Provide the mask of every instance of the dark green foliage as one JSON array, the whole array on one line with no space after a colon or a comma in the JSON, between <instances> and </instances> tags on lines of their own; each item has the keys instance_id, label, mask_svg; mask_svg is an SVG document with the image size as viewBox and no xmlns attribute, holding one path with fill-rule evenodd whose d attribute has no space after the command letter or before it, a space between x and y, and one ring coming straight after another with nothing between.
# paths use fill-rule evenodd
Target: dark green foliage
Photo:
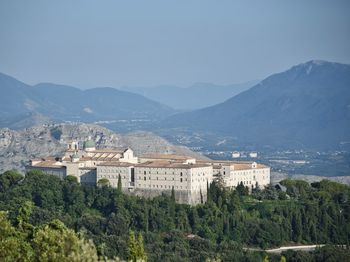
<instances>
[{"instance_id":1,"label":"dark green foliage","mask_svg":"<svg viewBox=\"0 0 350 262\"><path fill-rule=\"evenodd\" d=\"M350 261L350 254L349 249L345 247L335 246L325 246L321 248L318 248L314 251L309 253L305 252L298 251L298 252L294 251L290 251L284 252L282 254L286 259L286 261L299 262L316 262L320 261L329 262L346 261Z\"/></svg>"},{"instance_id":2,"label":"dark green foliage","mask_svg":"<svg viewBox=\"0 0 350 262\"><path fill-rule=\"evenodd\" d=\"M240 182L238 186L237 184L236 191L242 196L244 196L249 194L249 189L243 185L243 182Z\"/></svg>"},{"instance_id":3,"label":"dark green foliage","mask_svg":"<svg viewBox=\"0 0 350 262\"><path fill-rule=\"evenodd\" d=\"M348 186L327 181L323 181L310 185L303 182L286 180L281 183L287 188L287 194L272 187L255 190L248 196L245 187L235 190L222 189L217 183L210 184L207 203L193 207L175 203L173 191L171 196L164 195L151 199L147 199L123 194L120 190L104 185L98 187L82 186L71 176L63 180L37 172L29 172L24 179L16 173L6 172L0 175L0 184L3 188L0 192L0 210L9 211L8 216L13 225L19 225L30 230L29 224L39 226L58 219L77 232L83 231L87 238L93 240L100 255L111 257L118 256L124 259L128 259L129 232L134 230L136 243L140 232L144 239L144 252L150 261L204 261L208 258L226 261L262 261L266 255L260 252L252 253L243 251L241 246L267 248L294 243L305 244L310 243L347 244L350 237L350 190ZM322 252L318 250L311 254L299 252L284 254L288 261L314 261L323 261L315 260L332 252L328 250ZM270 261L280 261L280 256L269 255ZM350 255L344 251L344 257Z\"/></svg>"},{"instance_id":4,"label":"dark green foliage","mask_svg":"<svg viewBox=\"0 0 350 262\"><path fill-rule=\"evenodd\" d=\"M98 261L97 253L93 243L86 241L75 233L72 229L68 229L62 222L56 219L48 223L42 224L38 226L34 226L27 222L31 213L33 205L30 201L26 201L20 209L18 217L17 225L12 225L8 219L6 212L0 210L0 261L63 261Z\"/></svg>"},{"instance_id":5,"label":"dark green foliage","mask_svg":"<svg viewBox=\"0 0 350 262\"><path fill-rule=\"evenodd\" d=\"M122 192L122 187L121 176L119 173L118 177L118 181L117 188L119 192Z\"/></svg>"},{"instance_id":6,"label":"dark green foliage","mask_svg":"<svg viewBox=\"0 0 350 262\"><path fill-rule=\"evenodd\" d=\"M11 170L12 171L7 171L3 173L0 177L0 192L4 192L6 191L12 186L18 183L23 177L21 174L15 171Z\"/></svg>"}]
</instances>

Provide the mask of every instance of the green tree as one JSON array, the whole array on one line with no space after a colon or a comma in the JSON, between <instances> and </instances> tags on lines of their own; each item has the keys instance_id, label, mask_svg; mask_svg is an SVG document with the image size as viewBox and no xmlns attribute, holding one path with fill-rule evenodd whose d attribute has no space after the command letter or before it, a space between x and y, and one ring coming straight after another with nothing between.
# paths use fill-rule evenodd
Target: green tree
<instances>
[{"instance_id":1,"label":"green tree","mask_svg":"<svg viewBox=\"0 0 350 262\"><path fill-rule=\"evenodd\" d=\"M248 192L247 188L243 185L243 182L241 182L237 185L236 190L239 194L239 195L243 196L248 195Z\"/></svg>"},{"instance_id":2,"label":"green tree","mask_svg":"<svg viewBox=\"0 0 350 262\"><path fill-rule=\"evenodd\" d=\"M139 257L138 256L138 243L135 237L135 233L132 231L129 232L128 249L128 260L134 262L136 262L137 261Z\"/></svg>"},{"instance_id":3,"label":"green tree","mask_svg":"<svg viewBox=\"0 0 350 262\"><path fill-rule=\"evenodd\" d=\"M3 211L0 211L0 261L9 261L7 262L16 261L31 261L34 255L34 251L30 244L26 240L26 235L18 230L12 226L10 222L7 218L7 213Z\"/></svg>"},{"instance_id":4,"label":"green tree","mask_svg":"<svg viewBox=\"0 0 350 262\"><path fill-rule=\"evenodd\" d=\"M121 179L122 181L121 176L119 173L118 177L118 181L117 188L119 192L122 192L122 183Z\"/></svg>"},{"instance_id":5,"label":"green tree","mask_svg":"<svg viewBox=\"0 0 350 262\"><path fill-rule=\"evenodd\" d=\"M175 193L174 186L172 186L171 194L171 198L172 202L175 202Z\"/></svg>"},{"instance_id":6,"label":"green tree","mask_svg":"<svg viewBox=\"0 0 350 262\"><path fill-rule=\"evenodd\" d=\"M73 256L77 255L79 251L79 240L75 233L71 230L66 227L62 222L58 220L54 220L48 224L42 226L38 228L34 234L33 239L33 245L36 252L37 260L42 261L71 261Z\"/></svg>"},{"instance_id":7,"label":"green tree","mask_svg":"<svg viewBox=\"0 0 350 262\"><path fill-rule=\"evenodd\" d=\"M144 242L143 237L141 233L139 233L138 236L138 260L145 261L145 262L147 261L147 257L144 249Z\"/></svg>"},{"instance_id":8,"label":"green tree","mask_svg":"<svg viewBox=\"0 0 350 262\"><path fill-rule=\"evenodd\" d=\"M8 171L7 171L0 175L0 192L4 192L16 184L21 180L23 179L23 175L22 175L16 171L12 170Z\"/></svg>"},{"instance_id":9,"label":"green tree","mask_svg":"<svg viewBox=\"0 0 350 262\"><path fill-rule=\"evenodd\" d=\"M101 178L103 179L98 180L97 184L99 185L97 186L104 187L111 185L110 184L109 180L105 178Z\"/></svg>"},{"instance_id":10,"label":"green tree","mask_svg":"<svg viewBox=\"0 0 350 262\"><path fill-rule=\"evenodd\" d=\"M23 230L32 230L32 227L28 222L34 206L33 202L29 201L25 201L18 211L17 221L18 225L19 228Z\"/></svg>"},{"instance_id":11,"label":"green tree","mask_svg":"<svg viewBox=\"0 0 350 262\"><path fill-rule=\"evenodd\" d=\"M200 189L200 203L203 204L204 203L203 194L201 188Z\"/></svg>"},{"instance_id":12,"label":"green tree","mask_svg":"<svg viewBox=\"0 0 350 262\"><path fill-rule=\"evenodd\" d=\"M132 231L129 232L128 251L128 260L133 262L142 261L147 261L147 257L145 253L144 248L143 238L141 233L139 233L137 238L136 240L135 233Z\"/></svg>"}]
</instances>

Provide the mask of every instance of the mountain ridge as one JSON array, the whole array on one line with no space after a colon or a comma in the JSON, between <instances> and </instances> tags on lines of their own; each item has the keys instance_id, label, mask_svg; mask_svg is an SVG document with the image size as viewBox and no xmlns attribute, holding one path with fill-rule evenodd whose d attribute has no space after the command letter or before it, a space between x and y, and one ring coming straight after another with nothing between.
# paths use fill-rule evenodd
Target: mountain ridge
<instances>
[{"instance_id":1,"label":"mountain ridge","mask_svg":"<svg viewBox=\"0 0 350 262\"><path fill-rule=\"evenodd\" d=\"M185 127L194 130L203 130L236 136L239 142L245 142L262 145L274 145L281 146L285 144L296 147L317 147L318 142L321 148L333 148L341 142L350 141L350 83L350 65L323 61L323 63L313 60L292 67L286 71L271 75L253 87L217 105L194 111L182 113L171 116L162 123L169 127Z\"/></svg>"},{"instance_id":2,"label":"mountain ridge","mask_svg":"<svg viewBox=\"0 0 350 262\"><path fill-rule=\"evenodd\" d=\"M209 83L199 82L187 87L182 87L167 85L148 87L121 87L120 90L124 90L142 95L156 101L161 102L175 109L183 111L188 111L206 107L225 101L228 98L236 95L246 90L255 85L259 81L255 80L239 84L225 85L220 85Z\"/></svg>"},{"instance_id":3,"label":"mountain ridge","mask_svg":"<svg viewBox=\"0 0 350 262\"><path fill-rule=\"evenodd\" d=\"M56 121L85 121L89 122L101 120L132 119L159 119L169 116L175 112L172 108L134 93L123 91L108 87L83 90L72 86L63 85L48 83L42 83L32 86L24 83L6 74L0 73L0 91L2 95L0 98L0 127L6 127L6 123L13 122L16 118L27 115L41 115Z\"/></svg>"}]
</instances>

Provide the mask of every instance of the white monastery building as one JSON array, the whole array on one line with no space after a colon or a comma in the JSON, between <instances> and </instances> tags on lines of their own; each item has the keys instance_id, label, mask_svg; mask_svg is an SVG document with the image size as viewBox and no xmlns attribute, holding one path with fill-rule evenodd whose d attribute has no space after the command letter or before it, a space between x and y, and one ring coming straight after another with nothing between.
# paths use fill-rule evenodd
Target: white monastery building
<instances>
[{"instance_id":1,"label":"white monastery building","mask_svg":"<svg viewBox=\"0 0 350 262\"><path fill-rule=\"evenodd\" d=\"M264 187L270 184L270 168L264 165L255 162L235 161L200 160L185 156L166 154L149 154L138 157L134 156L133 150L129 148L103 149L96 149L94 141L89 140L83 143L83 148L79 149L78 143L74 141L68 144L68 148L61 158L55 158L35 159L31 160L27 170L42 170L44 173L56 176L63 179L67 176L72 176L76 177L79 183L87 185L98 185L100 181L108 181L109 185L116 188L120 179L123 191L137 195L148 197L153 197L165 193L170 194L174 188L176 202L194 205L206 201L208 187L216 178L221 177L225 187L234 188L241 183L251 189L257 186Z\"/></svg>"}]
</instances>

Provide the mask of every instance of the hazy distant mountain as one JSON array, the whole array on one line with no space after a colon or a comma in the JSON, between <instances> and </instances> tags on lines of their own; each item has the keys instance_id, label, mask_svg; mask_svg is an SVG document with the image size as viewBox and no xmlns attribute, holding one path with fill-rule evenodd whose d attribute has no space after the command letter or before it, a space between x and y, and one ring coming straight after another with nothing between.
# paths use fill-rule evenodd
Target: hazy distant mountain
<instances>
[{"instance_id":1,"label":"hazy distant mountain","mask_svg":"<svg viewBox=\"0 0 350 262\"><path fill-rule=\"evenodd\" d=\"M220 103L246 90L255 85L259 81L250 81L242 84L226 85L217 85L209 83L197 83L189 87L185 88L174 86L139 87L123 87L120 89L127 91L136 93L169 106L176 109L183 110L190 110L202 108Z\"/></svg>"},{"instance_id":2,"label":"hazy distant mountain","mask_svg":"<svg viewBox=\"0 0 350 262\"><path fill-rule=\"evenodd\" d=\"M39 84L35 86L29 86L7 75L0 74L0 126L12 126L9 124L15 124L16 118L25 123L24 118L27 116L31 117L41 115L57 120L88 121L104 120L127 119L157 119L162 118L174 113L174 110L169 107L156 102L137 94L132 93L111 88L97 88L85 90L84 91L74 87L47 83Z\"/></svg>"},{"instance_id":3,"label":"hazy distant mountain","mask_svg":"<svg viewBox=\"0 0 350 262\"><path fill-rule=\"evenodd\" d=\"M237 138L237 143L248 143L261 146L266 145L284 147L305 148L335 148L341 143L350 143L350 65L320 61L311 61L293 67L285 72L272 75L250 89L218 105L191 112L178 114L166 120L163 124L168 127L186 127L192 130L203 130L232 136Z\"/></svg>"}]
</instances>

